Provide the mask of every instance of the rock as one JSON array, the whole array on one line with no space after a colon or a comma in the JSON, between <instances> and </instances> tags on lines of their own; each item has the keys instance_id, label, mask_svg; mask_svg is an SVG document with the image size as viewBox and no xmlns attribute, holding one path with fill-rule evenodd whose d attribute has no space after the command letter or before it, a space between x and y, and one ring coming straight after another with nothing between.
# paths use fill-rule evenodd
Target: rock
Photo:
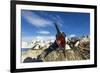
<instances>
[{"instance_id":1,"label":"rock","mask_svg":"<svg viewBox=\"0 0 100 73\"><path fill-rule=\"evenodd\" d=\"M69 50L67 50L66 53L66 60L70 61L75 60L82 60L82 58L79 52L75 50L71 49Z\"/></svg>"},{"instance_id":2,"label":"rock","mask_svg":"<svg viewBox=\"0 0 100 73\"><path fill-rule=\"evenodd\" d=\"M83 59L90 59L90 39L86 37L82 39L81 39L78 47L79 49L79 51Z\"/></svg>"},{"instance_id":3,"label":"rock","mask_svg":"<svg viewBox=\"0 0 100 73\"><path fill-rule=\"evenodd\" d=\"M65 47L66 50L71 49L71 48L67 43Z\"/></svg>"},{"instance_id":4,"label":"rock","mask_svg":"<svg viewBox=\"0 0 100 73\"><path fill-rule=\"evenodd\" d=\"M43 62L56 61L63 61L67 59L65 58L63 53L61 52L63 51L59 51L55 50L56 51L53 51L50 53L45 57L44 58L45 53L46 52L44 52L38 56L39 59L45 61Z\"/></svg>"},{"instance_id":5,"label":"rock","mask_svg":"<svg viewBox=\"0 0 100 73\"><path fill-rule=\"evenodd\" d=\"M74 47L72 42L69 42L69 44L66 44L65 53L66 57L65 58L64 54L62 50L60 50L53 48L55 50L52 50L45 58L46 51L43 51L47 49L47 47L45 46L41 49L40 50L39 45L37 49L34 49L29 51L25 53L26 54L22 56L24 56L24 62L23 60L24 63L29 62L44 62L59 61L70 61L81 60L85 60L90 59L90 38L88 37L82 37L84 38L79 38L81 39L76 42L75 40L76 44L75 43ZM50 51L50 49L47 50ZM72 47L69 46L71 46L72 44Z\"/></svg>"},{"instance_id":6,"label":"rock","mask_svg":"<svg viewBox=\"0 0 100 73\"><path fill-rule=\"evenodd\" d=\"M55 61L67 61L78 60L82 60L83 59L79 52L79 51L71 49L67 49L69 50L65 50L66 58L64 55L62 51L63 50L57 50L53 51L50 53L44 58L44 56L45 52L41 54L40 60L41 58L44 62Z\"/></svg>"},{"instance_id":7,"label":"rock","mask_svg":"<svg viewBox=\"0 0 100 73\"><path fill-rule=\"evenodd\" d=\"M26 60L25 58L23 62L25 63L29 62L33 62L31 57L27 57Z\"/></svg>"},{"instance_id":8,"label":"rock","mask_svg":"<svg viewBox=\"0 0 100 73\"><path fill-rule=\"evenodd\" d=\"M41 60L39 60L35 58L27 57L28 58L24 59L23 63L35 62L44 62Z\"/></svg>"}]
</instances>

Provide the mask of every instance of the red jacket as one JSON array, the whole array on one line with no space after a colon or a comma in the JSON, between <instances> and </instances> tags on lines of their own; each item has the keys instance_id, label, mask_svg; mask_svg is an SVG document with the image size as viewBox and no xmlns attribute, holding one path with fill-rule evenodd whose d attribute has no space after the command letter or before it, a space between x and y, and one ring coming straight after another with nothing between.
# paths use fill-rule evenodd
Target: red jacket
<instances>
[{"instance_id":1,"label":"red jacket","mask_svg":"<svg viewBox=\"0 0 100 73\"><path fill-rule=\"evenodd\" d=\"M65 48L66 42L65 38L62 34L56 37L56 43L58 44L59 48Z\"/></svg>"}]
</instances>

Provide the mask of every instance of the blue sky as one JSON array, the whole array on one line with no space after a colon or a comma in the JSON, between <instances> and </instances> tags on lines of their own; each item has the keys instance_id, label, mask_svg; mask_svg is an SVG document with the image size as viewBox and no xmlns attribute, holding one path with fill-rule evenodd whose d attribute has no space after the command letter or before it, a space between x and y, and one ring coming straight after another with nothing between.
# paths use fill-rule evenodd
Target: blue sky
<instances>
[{"instance_id":1,"label":"blue sky","mask_svg":"<svg viewBox=\"0 0 100 73\"><path fill-rule=\"evenodd\" d=\"M62 31L66 33L66 35L71 37L72 36L76 36L89 35L90 33L90 14L88 13L67 12L62 12L46 11L42 11L26 10L21 10L21 29L22 39L23 41L27 41L31 40L35 38L42 38L46 39L50 38L54 38L56 33L56 30L54 26L54 22L58 22L61 32Z\"/></svg>"}]
</instances>

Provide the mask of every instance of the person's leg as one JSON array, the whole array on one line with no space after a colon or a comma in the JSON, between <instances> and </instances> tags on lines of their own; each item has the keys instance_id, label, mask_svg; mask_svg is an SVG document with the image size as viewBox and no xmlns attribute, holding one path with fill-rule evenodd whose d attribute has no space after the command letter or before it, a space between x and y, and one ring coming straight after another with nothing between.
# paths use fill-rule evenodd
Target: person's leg
<instances>
[{"instance_id":1,"label":"person's leg","mask_svg":"<svg viewBox=\"0 0 100 73\"><path fill-rule=\"evenodd\" d=\"M52 45L51 45L46 49L39 55L38 56L38 57L36 58L41 59L41 57L44 58L50 53L58 48L57 44L56 43L55 41Z\"/></svg>"},{"instance_id":2,"label":"person's leg","mask_svg":"<svg viewBox=\"0 0 100 73\"><path fill-rule=\"evenodd\" d=\"M44 58L55 49L51 48L53 47L50 47L44 51L45 53Z\"/></svg>"},{"instance_id":3,"label":"person's leg","mask_svg":"<svg viewBox=\"0 0 100 73\"><path fill-rule=\"evenodd\" d=\"M65 58L66 58L66 50L64 49L62 50Z\"/></svg>"}]
</instances>

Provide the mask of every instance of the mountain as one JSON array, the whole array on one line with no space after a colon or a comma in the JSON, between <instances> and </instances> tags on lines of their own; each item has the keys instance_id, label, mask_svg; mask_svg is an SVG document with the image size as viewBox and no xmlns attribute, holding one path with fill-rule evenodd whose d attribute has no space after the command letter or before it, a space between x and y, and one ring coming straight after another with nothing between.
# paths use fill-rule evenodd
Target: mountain
<instances>
[{"instance_id":1,"label":"mountain","mask_svg":"<svg viewBox=\"0 0 100 73\"><path fill-rule=\"evenodd\" d=\"M69 40L69 43L66 43L66 51L65 49L66 58L64 55L62 51L63 50L55 50L51 52L45 57L44 58L45 52L44 50L48 48L48 45L49 47L51 43L53 43L52 41L50 44L50 40L46 41L41 40L37 41L34 41L34 44L38 44L37 50L36 47L32 48L28 51L22 55L22 60L24 63L25 59L26 61L29 56L30 58L28 59L32 58L32 60L35 60L31 62L38 62L42 61L42 62L57 61L67 61L82 60L86 60L90 59L90 37L82 37L78 40L73 42L75 42L76 43L72 46L70 45L72 45L71 41L73 40ZM77 42L77 46L76 44Z\"/></svg>"}]
</instances>

